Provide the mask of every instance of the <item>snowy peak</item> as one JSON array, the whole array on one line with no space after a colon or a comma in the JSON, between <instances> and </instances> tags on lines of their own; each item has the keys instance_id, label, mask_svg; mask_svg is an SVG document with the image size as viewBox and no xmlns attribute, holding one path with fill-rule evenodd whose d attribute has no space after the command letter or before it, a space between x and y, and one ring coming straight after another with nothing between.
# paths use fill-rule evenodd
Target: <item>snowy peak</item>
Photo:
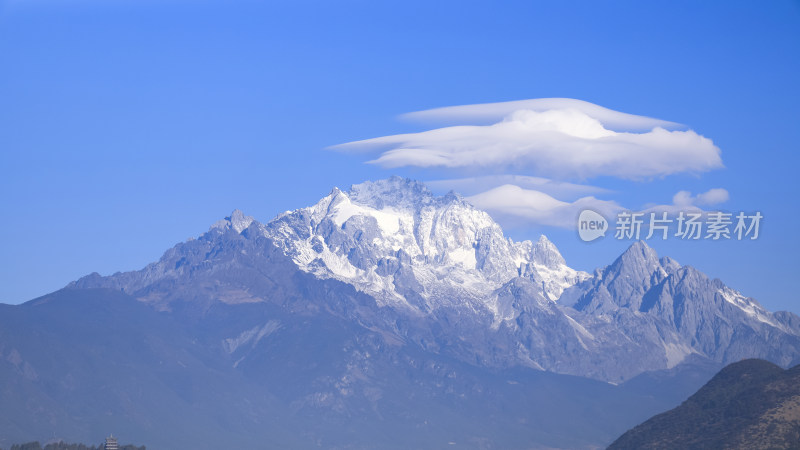
<instances>
[{"instance_id":1,"label":"snowy peak","mask_svg":"<svg viewBox=\"0 0 800 450\"><path fill-rule=\"evenodd\" d=\"M218 221L211 226L210 230L216 229L225 230L232 229L239 233L246 229L254 222L254 218L250 216L246 216L241 210L235 209L230 216L226 217L222 220Z\"/></svg>"},{"instance_id":2,"label":"snowy peak","mask_svg":"<svg viewBox=\"0 0 800 450\"><path fill-rule=\"evenodd\" d=\"M471 309L494 309L485 299L496 289L515 277L524 276L535 281L546 298L556 300L563 290L585 277L567 266L556 247L544 236L535 245L529 241L515 243L504 236L502 230L486 212L479 210L454 193L439 197L433 195L423 183L398 177L353 185L348 192L335 189L314 206L283 214L269 224L265 232L304 270L322 278L337 278L371 294L385 304L405 304L416 298L414 307L429 310L442 303L466 305L477 302Z\"/></svg>"},{"instance_id":3,"label":"snowy peak","mask_svg":"<svg viewBox=\"0 0 800 450\"><path fill-rule=\"evenodd\" d=\"M567 264L557 248L545 235L541 235L539 239L533 247L532 256L533 262L552 269L566 265Z\"/></svg>"},{"instance_id":4,"label":"snowy peak","mask_svg":"<svg viewBox=\"0 0 800 450\"><path fill-rule=\"evenodd\" d=\"M535 244L532 244L529 261L520 266L520 276L531 280L541 287L543 296L552 301L557 301L565 290L589 278L589 274L570 268L567 264L557 248L546 236L542 235ZM531 244L527 241L520 244Z\"/></svg>"},{"instance_id":5,"label":"snowy peak","mask_svg":"<svg viewBox=\"0 0 800 450\"><path fill-rule=\"evenodd\" d=\"M423 183L409 179L394 176L385 180L369 181L351 186L347 194L352 202L371 207L379 210L388 207L403 209L416 209L433 203L435 197Z\"/></svg>"}]
</instances>

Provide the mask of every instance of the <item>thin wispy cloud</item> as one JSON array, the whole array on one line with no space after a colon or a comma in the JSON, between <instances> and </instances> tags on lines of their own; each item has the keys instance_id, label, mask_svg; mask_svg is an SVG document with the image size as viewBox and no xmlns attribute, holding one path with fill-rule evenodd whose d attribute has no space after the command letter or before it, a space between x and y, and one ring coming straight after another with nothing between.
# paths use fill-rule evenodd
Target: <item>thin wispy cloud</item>
<instances>
[{"instance_id":1,"label":"thin wispy cloud","mask_svg":"<svg viewBox=\"0 0 800 450\"><path fill-rule=\"evenodd\" d=\"M508 227L528 226L532 224L568 228L573 228L581 211L585 209L592 209L609 218L624 209L615 202L598 199L592 196L583 197L571 202L561 201L543 192L529 189L524 189L518 186L507 184L473 196L465 197L468 201L478 208L486 211L497 221Z\"/></svg>"},{"instance_id":2,"label":"thin wispy cloud","mask_svg":"<svg viewBox=\"0 0 800 450\"><path fill-rule=\"evenodd\" d=\"M573 201L563 201L537 189L528 189L512 184L504 184L465 198L475 206L488 212L496 220L505 227L512 228L530 226L550 226L570 229L575 227L579 213L585 209L590 209L601 214L613 223L617 214L623 211L640 212L645 214L666 212L669 217L675 217L682 212L688 212L706 214L711 211L700 207L716 205L727 200L728 194L725 189L716 188L693 197L688 191L681 191L674 196L672 204L647 204L640 207L627 207L612 200L605 200L590 196L581 197ZM688 200L684 195L688 195Z\"/></svg>"},{"instance_id":3,"label":"thin wispy cloud","mask_svg":"<svg viewBox=\"0 0 800 450\"><path fill-rule=\"evenodd\" d=\"M649 203L640 208L641 212L649 213L653 212L658 213L667 213L669 217L675 217L682 213L700 213L704 217L709 213L719 211L719 209L713 207L729 200L729 194L727 190L722 188L714 188L693 197L689 191L684 190L680 191L674 195L671 204L663 204Z\"/></svg>"},{"instance_id":4,"label":"thin wispy cloud","mask_svg":"<svg viewBox=\"0 0 800 450\"><path fill-rule=\"evenodd\" d=\"M719 188L715 188L692 197L691 192L684 190L677 192L673 198L673 203L678 206L688 206L692 205L709 206L720 204L729 200L729 192L725 189Z\"/></svg>"},{"instance_id":5,"label":"thin wispy cloud","mask_svg":"<svg viewBox=\"0 0 800 450\"><path fill-rule=\"evenodd\" d=\"M496 175L488 175L460 178L426 181L425 184L433 190L443 192L453 190L465 196L470 196L478 194L499 186L510 184L526 189L536 190L559 199L574 199L590 195L609 194L614 191L600 187L590 185L573 183L549 179L549 178L507 174L500 174Z\"/></svg>"},{"instance_id":6,"label":"thin wispy cloud","mask_svg":"<svg viewBox=\"0 0 800 450\"><path fill-rule=\"evenodd\" d=\"M422 132L387 136L346 143L333 147L343 151L377 151L379 156L367 162L387 168L413 167L482 170L510 170L558 179L585 179L600 176L609 176L638 180L680 173L699 173L722 167L720 151L710 140L691 130L669 130L658 125L665 122L649 118L624 114L589 104L580 108L573 107L543 110L519 109L509 113L500 121L487 125L464 125L445 127ZM615 131L605 126L603 120L619 125L656 125L645 132ZM450 118L459 111L483 111L483 104L455 108L439 115ZM493 107L493 114L500 114L501 109ZM555 104L560 105L565 99L559 99Z\"/></svg>"}]
</instances>

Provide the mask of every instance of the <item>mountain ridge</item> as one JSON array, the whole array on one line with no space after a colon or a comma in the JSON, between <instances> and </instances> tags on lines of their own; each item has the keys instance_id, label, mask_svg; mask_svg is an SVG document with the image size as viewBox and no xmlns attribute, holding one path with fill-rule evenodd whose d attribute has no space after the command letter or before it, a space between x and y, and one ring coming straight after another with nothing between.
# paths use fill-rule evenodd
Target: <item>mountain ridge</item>
<instances>
[{"instance_id":1,"label":"mountain ridge","mask_svg":"<svg viewBox=\"0 0 800 450\"><path fill-rule=\"evenodd\" d=\"M646 371L672 368L692 354L724 364L743 357L763 357L785 366L800 356L800 320L790 313L772 314L759 304L689 266L683 266L668 257L661 257L643 241L635 242L613 262L592 275L569 268L555 245L542 235L537 241L514 242L503 235L502 230L487 213L476 209L455 193L436 198L421 182L395 177L385 180L358 184L345 191L335 188L314 206L285 212L264 225L238 210L215 224L201 237L168 250L163 259L139 271L104 278L94 275L77 280L71 287L112 287L137 293L140 299L159 308L169 308L170 285L182 277L196 277L212 295L188 287L195 299L205 298L206 307L215 301L242 303L263 301L270 294L261 279L273 270L260 267L262 260L280 260L283 268L292 265L320 280L333 279L349 284L375 300L372 312L353 312L349 319L393 333L419 345L437 347L466 361L494 367L526 367L588 377L619 383ZM410 326L401 330L395 323L399 317ZM220 276L233 282L228 288L219 284ZM461 336L455 342L447 336Z\"/></svg>"},{"instance_id":2,"label":"mountain ridge","mask_svg":"<svg viewBox=\"0 0 800 450\"><path fill-rule=\"evenodd\" d=\"M102 276L93 273L56 292L18 306L7 306L0 317L0 374L19 389L0 391L8 430L0 426L0 434L19 441L58 429L66 440L84 440L94 423L149 437L148 448L174 448L180 442L251 446L266 442L293 448L440 448L452 442L472 448L597 448L653 414L675 406L728 361L760 356L784 366L800 358L800 318L790 313L770 313L754 301L638 242L594 275L572 270L547 237L520 243L507 239L492 218L455 194L436 198L419 182L391 179L333 191L312 206L285 213L264 224L236 210L200 236L178 244L141 270ZM90 395L92 408L81 408L80 395ZM179 412L150 417L147 410ZM163 431L158 424L169 424L171 433ZM204 433L192 433L199 423Z\"/></svg>"}]
</instances>

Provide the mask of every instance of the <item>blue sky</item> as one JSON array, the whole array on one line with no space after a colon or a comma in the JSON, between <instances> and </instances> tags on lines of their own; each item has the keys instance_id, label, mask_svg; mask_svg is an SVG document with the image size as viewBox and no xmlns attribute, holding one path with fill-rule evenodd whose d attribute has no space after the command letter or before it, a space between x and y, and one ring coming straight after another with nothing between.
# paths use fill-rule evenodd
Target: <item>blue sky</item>
<instances>
[{"instance_id":1,"label":"blue sky","mask_svg":"<svg viewBox=\"0 0 800 450\"><path fill-rule=\"evenodd\" d=\"M650 203L667 204L682 189L696 194L723 187L731 198L719 206L730 211L761 211L765 218L757 241L649 242L658 252L699 268L769 307L800 312L794 275L800 270L797 153L800 136L800 3L796 2L352 2L92 1L17 0L0 2L0 226L4 239L0 277L0 302L17 303L50 292L90 272L110 273L141 268L176 243L201 233L236 207L264 222L283 211L313 204L333 188L396 174L426 181L485 175L481 170L407 166L390 168L364 162L377 157L329 150L330 146L364 139L430 130L434 125L400 119L400 114L440 107L554 97L579 99L617 111L677 122L714 142L725 168L632 180L602 173L563 181L592 185L612 192L596 196L634 209ZM611 262L629 243L606 239L589 244L579 241L573 229L517 222L507 233L516 239L550 236L572 266L586 270ZM524 167L512 172L517 175L536 175Z\"/></svg>"}]
</instances>

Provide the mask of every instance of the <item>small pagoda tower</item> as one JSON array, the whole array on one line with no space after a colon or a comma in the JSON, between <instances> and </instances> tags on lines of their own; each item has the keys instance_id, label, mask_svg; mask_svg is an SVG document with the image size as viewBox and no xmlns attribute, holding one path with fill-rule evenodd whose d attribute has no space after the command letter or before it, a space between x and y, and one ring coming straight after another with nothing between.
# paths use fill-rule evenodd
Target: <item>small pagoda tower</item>
<instances>
[{"instance_id":1,"label":"small pagoda tower","mask_svg":"<svg viewBox=\"0 0 800 450\"><path fill-rule=\"evenodd\" d=\"M105 439L104 450L119 450L119 448L117 438L113 437L113 435L111 435Z\"/></svg>"}]
</instances>

